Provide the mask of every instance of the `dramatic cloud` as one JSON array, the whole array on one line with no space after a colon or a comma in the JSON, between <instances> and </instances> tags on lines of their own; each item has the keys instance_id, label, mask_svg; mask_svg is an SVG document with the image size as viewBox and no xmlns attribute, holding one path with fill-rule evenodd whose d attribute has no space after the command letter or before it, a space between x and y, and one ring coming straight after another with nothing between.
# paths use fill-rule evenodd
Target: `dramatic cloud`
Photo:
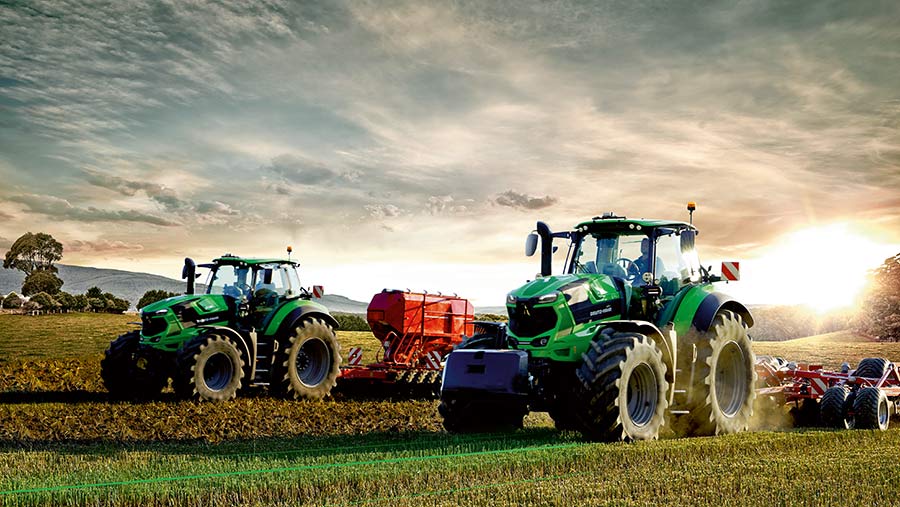
<instances>
[{"instance_id":1,"label":"dramatic cloud","mask_svg":"<svg viewBox=\"0 0 900 507\"><path fill-rule=\"evenodd\" d=\"M426 1L242 2L238 0L154 3L123 1L100 6L74 0L38 1L0 5L0 182L0 236L19 237L23 222L67 240L99 237L147 247L127 254L176 266L185 246L215 254L246 242L261 251L281 251L285 242L303 246L304 260L337 267L367 258L496 264L519 258L522 236L541 218L557 230L609 210L630 216L685 218L684 203L697 200L703 255L755 256L793 230L833 221L862 223L885 242L900 243L900 64L900 3L807 3L755 0L736 3L501 0L444 2ZM139 236L127 224L170 226L143 228ZM467 248L447 248L448 237Z\"/></svg>"},{"instance_id":2,"label":"dramatic cloud","mask_svg":"<svg viewBox=\"0 0 900 507\"><path fill-rule=\"evenodd\" d=\"M95 241L87 241L75 240L69 241L64 244L64 249L66 253L75 252L111 253L132 252L139 252L145 249L143 245L128 243L116 240L112 241L105 239L100 239Z\"/></svg>"},{"instance_id":3,"label":"dramatic cloud","mask_svg":"<svg viewBox=\"0 0 900 507\"><path fill-rule=\"evenodd\" d=\"M46 196L31 194L9 196L10 201L24 204L29 212L46 215L57 220L69 220L89 222L139 222L161 226L173 226L178 224L164 218L131 210L109 210L92 207L77 207L70 204L67 200L51 196Z\"/></svg>"},{"instance_id":4,"label":"dramatic cloud","mask_svg":"<svg viewBox=\"0 0 900 507\"><path fill-rule=\"evenodd\" d=\"M403 210L392 204L377 204L375 205L367 205L363 208L368 212L370 216L376 219L381 219L400 216L403 212Z\"/></svg>"},{"instance_id":5,"label":"dramatic cloud","mask_svg":"<svg viewBox=\"0 0 900 507\"><path fill-rule=\"evenodd\" d=\"M141 191L145 192L148 197L161 204L168 209L173 210L181 209L185 207L187 203L178 198L174 190L170 189L158 184L142 181L134 181L111 175L89 170L84 170L86 181L96 186L116 191L127 196L134 196L137 192Z\"/></svg>"},{"instance_id":6,"label":"dramatic cloud","mask_svg":"<svg viewBox=\"0 0 900 507\"><path fill-rule=\"evenodd\" d=\"M496 197L495 202L502 206L534 210L545 208L551 206L557 202L556 198L549 196L539 197L535 197L509 190Z\"/></svg>"}]
</instances>

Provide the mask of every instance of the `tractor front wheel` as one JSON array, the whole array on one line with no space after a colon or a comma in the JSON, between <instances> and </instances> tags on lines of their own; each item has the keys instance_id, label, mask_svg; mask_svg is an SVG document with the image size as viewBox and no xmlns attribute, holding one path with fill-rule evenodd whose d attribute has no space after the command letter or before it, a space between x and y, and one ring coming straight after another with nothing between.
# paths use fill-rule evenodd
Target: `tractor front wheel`
<instances>
[{"instance_id":1,"label":"tractor front wheel","mask_svg":"<svg viewBox=\"0 0 900 507\"><path fill-rule=\"evenodd\" d=\"M322 399L330 394L340 373L341 356L339 343L331 326L319 319L306 319L300 324L279 351L282 358L276 362L282 366L278 371L283 373L282 378L273 379L278 383L277 387L283 395L307 399Z\"/></svg>"},{"instance_id":2,"label":"tractor front wheel","mask_svg":"<svg viewBox=\"0 0 900 507\"><path fill-rule=\"evenodd\" d=\"M113 398L122 399L147 399L158 395L167 382L167 378L145 368L139 368L137 363L143 359L139 357L140 343L140 331L131 331L120 336L115 340L111 342L101 362L101 377L105 386Z\"/></svg>"},{"instance_id":3,"label":"tractor front wheel","mask_svg":"<svg viewBox=\"0 0 900 507\"><path fill-rule=\"evenodd\" d=\"M592 343L577 374L582 384L576 396L580 398L576 413L580 432L586 437L593 440L648 440L657 438L668 404L667 399L668 383L665 378L667 369L658 346L645 335L637 333L617 333L605 329Z\"/></svg>"},{"instance_id":4,"label":"tractor front wheel","mask_svg":"<svg viewBox=\"0 0 900 507\"><path fill-rule=\"evenodd\" d=\"M174 385L176 393L180 398L219 401L235 398L238 391L241 387L244 374L244 363L241 350L230 337L213 334L197 336L188 342L178 351L176 359L176 375Z\"/></svg>"}]
</instances>

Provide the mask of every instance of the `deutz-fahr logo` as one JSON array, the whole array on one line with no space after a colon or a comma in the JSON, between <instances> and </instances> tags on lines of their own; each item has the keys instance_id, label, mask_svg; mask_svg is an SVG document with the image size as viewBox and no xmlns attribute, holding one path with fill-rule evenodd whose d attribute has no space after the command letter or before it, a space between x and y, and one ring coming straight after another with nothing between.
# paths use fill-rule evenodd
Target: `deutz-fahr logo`
<instances>
[{"instance_id":1,"label":"deutz-fahr logo","mask_svg":"<svg viewBox=\"0 0 900 507\"><path fill-rule=\"evenodd\" d=\"M607 307L596 310L590 312L590 317L594 317L607 314L612 312L613 310L612 306L607 306Z\"/></svg>"}]
</instances>

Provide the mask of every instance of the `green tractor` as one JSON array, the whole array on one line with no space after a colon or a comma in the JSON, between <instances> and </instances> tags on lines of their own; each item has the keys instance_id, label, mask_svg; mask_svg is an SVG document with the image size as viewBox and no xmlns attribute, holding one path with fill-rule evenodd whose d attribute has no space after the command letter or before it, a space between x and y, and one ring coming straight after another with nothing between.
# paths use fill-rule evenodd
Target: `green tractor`
<instances>
[{"instance_id":1,"label":"green tractor","mask_svg":"<svg viewBox=\"0 0 900 507\"><path fill-rule=\"evenodd\" d=\"M176 395L181 399L228 400L249 387L266 386L272 394L296 398L321 399L329 394L340 371L340 349L335 334L338 323L323 305L311 300L312 294L300 286L295 261L280 259L248 259L227 254L199 267L210 270L204 294L193 294L197 267L193 260L186 258L182 277L187 279L187 294L166 299L141 308L142 328L122 335L111 343L101 363L101 377L113 397L146 399L157 396L171 379Z\"/></svg>"},{"instance_id":2,"label":"green tractor","mask_svg":"<svg viewBox=\"0 0 900 507\"><path fill-rule=\"evenodd\" d=\"M701 266L695 248L696 228L690 223L665 220L628 219L609 213L578 224L572 231L553 232L541 221L526 242L526 255L534 255L540 239L541 269L540 276L509 293L506 301L509 317L505 349L455 350L449 355L445 366L439 410L447 431L459 432L521 427L527 411L547 411L560 430L575 430L592 440L642 440L658 438L661 426L670 423L676 435L710 435L747 430L755 397L755 361L748 329L754 322L746 306L714 290L713 283L722 279ZM554 239L568 240L568 250L563 274L550 274Z\"/></svg>"}]
</instances>

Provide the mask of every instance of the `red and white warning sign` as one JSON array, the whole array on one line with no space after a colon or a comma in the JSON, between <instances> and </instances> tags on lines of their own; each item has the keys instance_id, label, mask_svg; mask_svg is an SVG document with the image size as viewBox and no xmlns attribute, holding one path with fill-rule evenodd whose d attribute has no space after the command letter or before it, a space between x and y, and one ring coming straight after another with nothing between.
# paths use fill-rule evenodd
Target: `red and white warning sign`
<instances>
[{"instance_id":1,"label":"red and white warning sign","mask_svg":"<svg viewBox=\"0 0 900 507\"><path fill-rule=\"evenodd\" d=\"M739 262L722 262L722 274L725 279L731 281L740 281L740 271Z\"/></svg>"},{"instance_id":2,"label":"red and white warning sign","mask_svg":"<svg viewBox=\"0 0 900 507\"><path fill-rule=\"evenodd\" d=\"M811 378L810 387L812 388L813 394L819 396L823 395L826 390L828 389L828 385L824 379L816 378Z\"/></svg>"},{"instance_id":3,"label":"red and white warning sign","mask_svg":"<svg viewBox=\"0 0 900 507\"><path fill-rule=\"evenodd\" d=\"M347 360L348 365L360 365L362 361L362 349L358 347L353 347L349 349Z\"/></svg>"},{"instance_id":4,"label":"red and white warning sign","mask_svg":"<svg viewBox=\"0 0 900 507\"><path fill-rule=\"evenodd\" d=\"M321 285L314 285L312 288L313 295L315 298L319 298L323 297L324 293L324 287Z\"/></svg>"},{"instance_id":5,"label":"red and white warning sign","mask_svg":"<svg viewBox=\"0 0 900 507\"><path fill-rule=\"evenodd\" d=\"M435 370L441 370L441 356L440 352L436 351L430 351L425 357L425 365L426 369Z\"/></svg>"}]
</instances>

